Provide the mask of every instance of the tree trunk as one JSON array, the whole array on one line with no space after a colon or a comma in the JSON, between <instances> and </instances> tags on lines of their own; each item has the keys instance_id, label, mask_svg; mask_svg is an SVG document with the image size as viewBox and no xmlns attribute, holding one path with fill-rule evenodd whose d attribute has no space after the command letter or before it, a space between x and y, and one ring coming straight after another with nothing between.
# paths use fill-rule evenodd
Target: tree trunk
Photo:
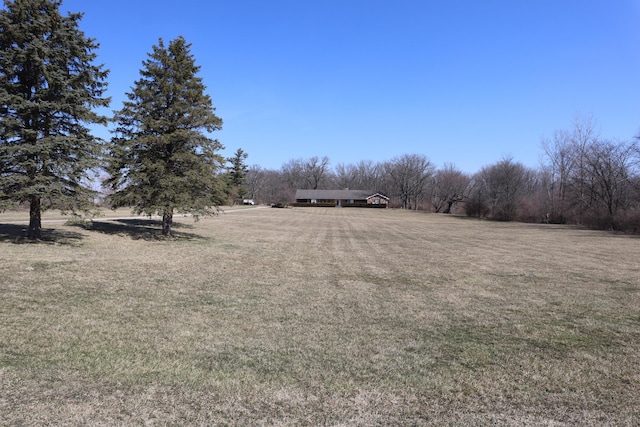
<instances>
[{"instance_id":1,"label":"tree trunk","mask_svg":"<svg viewBox=\"0 0 640 427\"><path fill-rule=\"evenodd\" d=\"M168 236L168 237L172 236L172 213L164 213L163 216L162 232L163 236Z\"/></svg>"},{"instance_id":2,"label":"tree trunk","mask_svg":"<svg viewBox=\"0 0 640 427\"><path fill-rule=\"evenodd\" d=\"M401 198L402 200L402 208L404 209L408 209L410 208L410 204L408 198L409 197L405 194L403 194Z\"/></svg>"},{"instance_id":3,"label":"tree trunk","mask_svg":"<svg viewBox=\"0 0 640 427\"><path fill-rule=\"evenodd\" d=\"M30 218L28 230L28 239L33 240L39 240L42 238L41 227L41 199L39 195L35 195L30 197Z\"/></svg>"}]
</instances>

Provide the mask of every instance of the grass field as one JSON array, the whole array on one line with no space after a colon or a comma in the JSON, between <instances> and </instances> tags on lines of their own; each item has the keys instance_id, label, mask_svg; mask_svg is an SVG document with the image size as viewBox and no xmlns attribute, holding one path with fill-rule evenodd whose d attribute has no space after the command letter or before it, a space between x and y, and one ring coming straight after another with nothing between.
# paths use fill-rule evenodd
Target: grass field
<instances>
[{"instance_id":1,"label":"grass field","mask_svg":"<svg viewBox=\"0 0 640 427\"><path fill-rule=\"evenodd\" d=\"M393 210L298 208L294 209L253 209L228 213L194 222L191 218L176 218L175 239L161 239L159 223L143 218L76 224L44 222L44 242L33 244L22 239L24 226L14 217L0 216L0 425L359 425L636 425L640 419L640 238L561 226L489 222L439 215Z\"/></svg>"}]
</instances>

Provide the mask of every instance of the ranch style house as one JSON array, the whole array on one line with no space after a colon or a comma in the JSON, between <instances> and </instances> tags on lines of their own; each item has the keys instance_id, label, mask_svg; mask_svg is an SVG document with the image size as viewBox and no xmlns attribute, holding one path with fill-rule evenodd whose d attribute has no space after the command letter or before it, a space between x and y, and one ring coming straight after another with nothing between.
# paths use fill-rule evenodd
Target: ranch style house
<instances>
[{"instance_id":1,"label":"ranch style house","mask_svg":"<svg viewBox=\"0 0 640 427\"><path fill-rule=\"evenodd\" d=\"M375 192L364 190L320 190L298 189L295 196L296 203L307 204L321 204L324 206L331 204L337 207L341 207L375 205L384 205L386 208L390 199L379 192Z\"/></svg>"}]
</instances>

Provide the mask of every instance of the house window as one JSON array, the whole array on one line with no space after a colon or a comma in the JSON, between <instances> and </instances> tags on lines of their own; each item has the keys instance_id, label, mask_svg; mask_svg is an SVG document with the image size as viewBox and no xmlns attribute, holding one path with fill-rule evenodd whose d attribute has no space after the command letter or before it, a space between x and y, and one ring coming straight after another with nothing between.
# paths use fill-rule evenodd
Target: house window
<instances>
[{"instance_id":1,"label":"house window","mask_svg":"<svg viewBox=\"0 0 640 427\"><path fill-rule=\"evenodd\" d=\"M353 204L354 203L354 199L349 199L348 202L349 204Z\"/></svg>"},{"instance_id":2,"label":"house window","mask_svg":"<svg viewBox=\"0 0 640 427\"><path fill-rule=\"evenodd\" d=\"M317 199L311 199L311 203L313 204L317 203Z\"/></svg>"},{"instance_id":3,"label":"house window","mask_svg":"<svg viewBox=\"0 0 640 427\"><path fill-rule=\"evenodd\" d=\"M380 205L380 199L375 199L374 202L374 204L378 205L379 203Z\"/></svg>"}]
</instances>

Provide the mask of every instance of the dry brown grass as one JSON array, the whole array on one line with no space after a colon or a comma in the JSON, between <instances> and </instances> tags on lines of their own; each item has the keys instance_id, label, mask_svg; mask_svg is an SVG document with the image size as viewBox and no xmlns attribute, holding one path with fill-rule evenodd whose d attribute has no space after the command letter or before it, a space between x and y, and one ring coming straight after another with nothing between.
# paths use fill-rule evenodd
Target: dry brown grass
<instances>
[{"instance_id":1,"label":"dry brown grass","mask_svg":"<svg viewBox=\"0 0 640 427\"><path fill-rule=\"evenodd\" d=\"M20 238L21 226L0 222L0 424L12 425L408 425L634 425L640 417L640 239L566 227L487 222L407 211L303 208L245 210L195 222L177 217L176 239L159 239L159 225L144 219L77 225L45 223L46 242L31 245Z\"/></svg>"}]
</instances>

